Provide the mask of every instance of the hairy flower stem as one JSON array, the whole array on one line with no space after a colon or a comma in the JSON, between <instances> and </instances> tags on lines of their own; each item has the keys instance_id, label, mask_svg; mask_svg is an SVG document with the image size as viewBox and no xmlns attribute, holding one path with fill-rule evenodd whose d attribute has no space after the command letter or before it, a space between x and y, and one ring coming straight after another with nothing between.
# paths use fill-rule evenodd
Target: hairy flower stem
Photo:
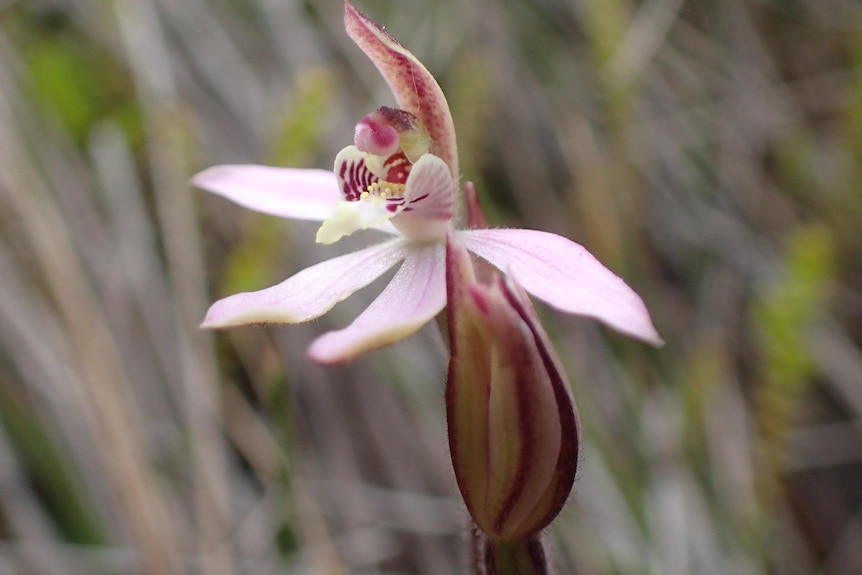
<instances>
[{"instance_id":1,"label":"hairy flower stem","mask_svg":"<svg viewBox=\"0 0 862 575\"><path fill-rule=\"evenodd\" d=\"M544 532L539 533L522 540L504 541L492 540L479 529L474 527L473 532L472 552L473 571L474 575L550 575L554 573L549 560L546 548Z\"/></svg>"}]
</instances>

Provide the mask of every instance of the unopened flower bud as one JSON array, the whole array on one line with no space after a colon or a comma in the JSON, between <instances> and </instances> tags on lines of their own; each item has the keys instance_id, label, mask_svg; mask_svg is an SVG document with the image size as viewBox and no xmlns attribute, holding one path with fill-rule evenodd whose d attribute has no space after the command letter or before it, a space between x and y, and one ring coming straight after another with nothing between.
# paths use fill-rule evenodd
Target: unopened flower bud
<instances>
[{"instance_id":1,"label":"unopened flower bud","mask_svg":"<svg viewBox=\"0 0 862 575\"><path fill-rule=\"evenodd\" d=\"M447 243L447 272L448 314L451 355L446 394L450 449L459 488L475 524L491 539L501 541L525 540L547 526L559 512L570 493L576 473L579 438L578 419L563 371L524 291L510 279L494 274L488 283L478 283L467 250L451 237Z\"/></svg>"}]
</instances>

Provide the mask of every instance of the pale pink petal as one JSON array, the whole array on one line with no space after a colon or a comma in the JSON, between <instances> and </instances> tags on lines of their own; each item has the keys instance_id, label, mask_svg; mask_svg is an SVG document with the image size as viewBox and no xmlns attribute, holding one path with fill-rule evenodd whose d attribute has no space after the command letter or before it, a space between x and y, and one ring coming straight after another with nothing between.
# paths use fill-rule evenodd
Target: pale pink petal
<instances>
[{"instance_id":1,"label":"pale pink petal","mask_svg":"<svg viewBox=\"0 0 862 575\"><path fill-rule=\"evenodd\" d=\"M467 248L513 277L532 295L565 312L582 315L598 319L614 329L659 346L662 342L652 323L648 312L641 298L617 276L605 267L583 247L561 236L539 231L516 229L460 230L457 235Z\"/></svg>"},{"instance_id":2,"label":"pale pink petal","mask_svg":"<svg viewBox=\"0 0 862 575\"><path fill-rule=\"evenodd\" d=\"M455 185L444 162L439 158L431 154L425 154L413 165L406 183L404 199L404 209L390 221L402 234L413 240L421 242L442 239L449 228L454 210L454 201Z\"/></svg>"},{"instance_id":3,"label":"pale pink petal","mask_svg":"<svg viewBox=\"0 0 862 575\"><path fill-rule=\"evenodd\" d=\"M403 259L408 251L405 241L397 239L381 243L362 250L328 260L303 270L277 285L260 291L235 294L218 301L211 306L201 327L208 328L220 328L259 323L300 323L320 316L330 310L334 305L373 281Z\"/></svg>"},{"instance_id":4,"label":"pale pink petal","mask_svg":"<svg viewBox=\"0 0 862 575\"><path fill-rule=\"evenodd\" d=\"M331 215L337 202L341 197L335 175L329 171L317 169L303 169L281 168L256 165L217 165L197 174L191 180L193 185L227 198L242 206L260 212L281 217L314 221L322 221Z\"/></svg>"},{"instance_id":5,"label":"pale pink petal","mask_svg":"<svg viewBox=\"0 0 862 575\"><path fill-rule=\"evenodd\" d=\"M203 171L194 176L191 181L193 185L231 200L244 207L263 213L293 219L312 221L323 221L333 215L337 202L342 199L337 180L333 172L317 169L304 169L282 168L257 165L218 165ZM398 234L390 222L385 222L370 227L391 234Z\"/></svg>"},{"instance_id":6,"label":"pale pink petal","mask_svg":"<svg viewBox=\"0 0 862 575\"><path fill-rule=\"evenodd\" d=\"M407 180L404 195L406 206L405 210L399 217L406 216L417 218L450 221L453 215L454 207L455 184L449 174L446 164L437 156L430 154L425 154L413 165Z\"/></svg>"},{"instance_id":7,"label":"pale pink petal","mask_svg":"<svg viewBox=\"0 0 862 575\"><path fill-rule=\"evenodd\" d=\"M345 26L347 33L374 63L392 90L400 107L412 113L421 120L435 144L435 152L449 167L454 181L459 177L457 152L454 126L448 104L442 90L430 72L407 50L395 39L366 16L355 9L349 2L345 2Z\"/></svg>"},{"instance_id":8,"label":"pale pink petal","mask_svg":"<svg viewBox=\"0 0 862 575\"><path fill-rule=\"evenodd\" d=\"M442 310L446 302L444 245L440 244L427 244L418 246L411 246L402 265L390 283L376 300L350 325L342 330L326 333L313 342L309 350L310 357L320 363L337 363L349 360L367 351L390 344L412 334Z\"/></svg>"}]
</instances>

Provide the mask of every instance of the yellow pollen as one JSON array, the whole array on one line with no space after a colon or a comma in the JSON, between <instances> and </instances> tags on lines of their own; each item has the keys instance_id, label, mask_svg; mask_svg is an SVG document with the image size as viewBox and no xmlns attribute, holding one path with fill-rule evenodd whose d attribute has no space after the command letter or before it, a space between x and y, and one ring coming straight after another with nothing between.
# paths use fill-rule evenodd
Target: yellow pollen
<instances>
[{"instance_id":1,"label":"yellow pollen","mask_svg":"<svg viewBox=\"0 0 862 575\"><path fill-rule=\"evenodd\" d=\"M360 193L359 200L365 200L371 197L379 197L385 199L392 197L399 197L403 195L405 186L404 184L398 184L385 181L372 182L367 186L366 190Z\"/></svg>"}]
</instances>

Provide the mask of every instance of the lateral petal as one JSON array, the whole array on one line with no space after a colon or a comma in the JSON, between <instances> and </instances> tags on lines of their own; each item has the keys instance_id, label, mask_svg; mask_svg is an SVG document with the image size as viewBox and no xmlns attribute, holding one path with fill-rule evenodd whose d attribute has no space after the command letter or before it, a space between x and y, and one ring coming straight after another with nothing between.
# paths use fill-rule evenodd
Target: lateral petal
<instances>
[{"instance_id":1,"label":"lateral petal","mask_svg":"<svg viewBox=\"0 0 862 575\"><path fill-rule=\"evenodd\" d=\"M288 218L315 221L322 221L331 215L341 197L335 175L330 170L281 168L257 165L218 165L205 170L194 176L191 181L193 185L231 200L236 203L250 209L267 214Z\"/></svg>"},{"instance_id":2,"label":"lateral petal","mask_svg":"<svg viewBox=\"0 0 862 575\"><path fill-rule=\"evenodd\" d=\"M455 183L449 176L446 164L438 157L432 154L425 154L413 165L407 180L404 195L407 209L403 215L426 219L443 220L449 221L452 217L454 210Z\"/></svg>"},{"instance_id":3,"label":"lateral petal","mask_svg":"<svg viewBox=\"0 0 862 575\"><path fill-rule=\"evenodd\" d=\"M431 154L425 154L413 165L407 180L404 193L404 209L390 221L404 235L417 241L426 241L444 238L454 213L454 205L455 185L444 162L438 157Z\"/></svg>"},{"instance_id":4,"label":"lateral petal","mask_svg":"<svg viewBox=\"0 0 862 575\"><path fill-rule=\"evenodd\" d=\"M409 247L403 264L389 284L374 302L346 328L326 333L315 340L309 350L309 356L316 362L327 364L338 363L350 360L363 353L395 342L412 334L442 310L446 302L444 246L439 243Z\"/></svg>"},{"instance_id":5,"label":"lateral petal","mask_svg":"<svg viewBox=\"0 0 862 575\"><path fill-rule=\"evenodd\" d=\"M334 305L373 281L403 259L409 250L402 239L394 239L351 253L322 262L301 271L275 286L258 291L235 294L215 302L210 308L201 326L205 328L220 328L259 323L300 323L319 317L331 309Z\"/></svg>"},{"instance_id":6,"label":"lateral petal","mask_svg":"<svg viewBox=\"0 0 862 575\"><path fill-rule=\"evenodd\" d=\"M558 235L534 230L512 229L479 229L459 231L458 238L472 251L503 271L511 275L532 295L565 312L591 317L622 333L655 345L663 343L654 326L642 299L621 279L603 265L582 246Z\"/></svg>"}]
</instances>

